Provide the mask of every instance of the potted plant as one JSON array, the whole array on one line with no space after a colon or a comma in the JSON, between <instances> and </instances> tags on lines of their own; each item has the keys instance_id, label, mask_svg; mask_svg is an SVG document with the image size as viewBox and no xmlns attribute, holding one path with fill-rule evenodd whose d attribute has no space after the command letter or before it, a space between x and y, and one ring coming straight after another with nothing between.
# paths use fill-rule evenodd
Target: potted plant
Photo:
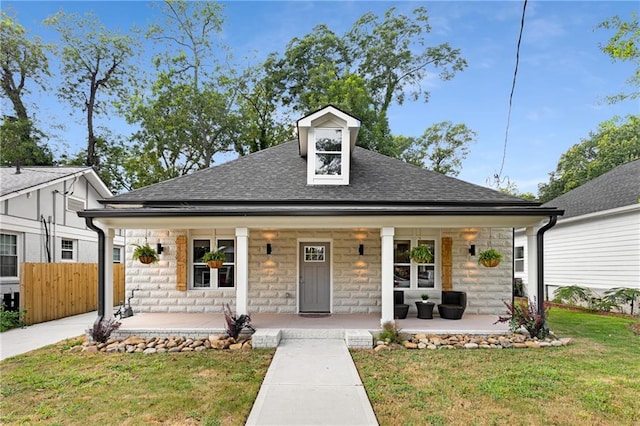
<instances>
[{"instance_id":1,"label":"potted plant","mask_svg":"<svg viewBox=\"0 0 640 426\"><path fill-rule=\"evenodd\" d=\"M410 253L410 257L414 262L419 263L431 263L433 260L433 254L430 247L427 245L419 245L411 249Z\"/></svg>"},{"instance_id":2,"label":"potted plant","mask_svg":"<svg viewBox=\"0 0 640 426\"><path fill-rule=\"evenodd\" d=\"M492 248L488 248L490 249L483 251L479 253L478 258L478 263L486 267L495 267L500 264L504 256L498 251Z\"/></svg>"},{"instance_id":3,"label":"potted plant","mask_svg":"<svg viewBox=\"0 0 640 426\"><path fill-rule=\"evenodd\" d=\"M216 250L210 251L204 254L202 260L205 263L207 263L208 267L212 269L220 268L223 264L226 259L226 255L222 249L218 249Z\"/></svg>"},{"instance_id":4,"label":"potted plant","mask_svg":"<svg viewBox=\"0 0 640 426\"><path fill-rule=\"evenodd\" d=\"M158 262L159 256L155 249L154 249L146 243L144 245L134 244L135 248L136 247L133 253L133 260L138 260L144 264L149 264Z\"/></svg>"},{"instance_id":5,"label":"potted plant","mask_svg":"<svg viewBox=\"0 0 640 426\"><path fill-rule=\"evenodd\" d=\"M428 300L430 296L428 295L430 294L425 293L421 294L422 302L423 303L428 303Z\"/></svg>"}]
</instances>

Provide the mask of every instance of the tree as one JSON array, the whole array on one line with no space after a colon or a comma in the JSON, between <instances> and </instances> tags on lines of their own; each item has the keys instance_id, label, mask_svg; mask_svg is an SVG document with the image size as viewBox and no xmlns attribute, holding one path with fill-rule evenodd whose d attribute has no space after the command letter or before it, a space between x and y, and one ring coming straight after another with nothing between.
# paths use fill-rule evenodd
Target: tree
<instances>
[{"instance_id":1,"label":"tree","mask_svg":"<svg viewBox=\"0 0 640 426\"><path fill-rule=\"evenodd\" d=\"M454 124L450 121L444 121L435 124L426 129L422 136L415 138L409 138L402 136L396 137L396 145L402 149L401 159L409 163L424 167L439 173L451 176L457 176L462 166L462 162L467 156L469 151L468 144L475 141L476 133L464 124Z\"/></svg>"},{"instance_id":2,"label":"tree","mask_svg":"<svg viewBox=\"0 0 640 426\"><path fill-rule=\"evenodd\" d=\"M348 32L340 36L324 25L316 26L312 32L301 38L295 38L290 41L282 57L272 54L266 65L269 76L275 81L274 86L279 88L285 106L291 106L299 114L305 114L327 104L333 104L361 119L361 134L358 139L358 145L389 155L399 156L400 152L391 142L387 115L389 107L394 104L403 105L407 92L414 100L422 97L427 102L429 94L423 83L428 73L436 71L441 79L448 80L466 67L466 61L462 58L458 49L453 49L447 43L428 47L424 36L430 32L427 10L421 7L413 10L413 16L397 14L395 8L390 8L382 18L368 12L357 20Z\"/></svg>"},{"instance_id":3,"label":"tree","mask_svg":"<svg viewBox=\"0 0 640 426\"><path fill-rule=\"evenodd\" d=\"M129 62L134 54L135 40L130 36L107 30L93 13L88 13L81 17L75 14L66 14L61 11L45 20L45 24L52 26L60 35L63 43L61 55L63 82L58 92L59 97L73 107L82 109L86 114L87 135L86 166L99 166L96 151L97 137L94 132L94 117L107 112L108 98L124 98L126 91L126 79L134 73L133 65Z\"/></svg>"},{"instance_id":4,"label":"tree","mask_svg":"<svg viewBox=\"0 0 640 426\"><path fill-rule=\"evenodd\" d=\"M621 123L621 118L616 118L600 123L597 133L590 133L588 138L573 146L561 156L555 171L550 174L549 182L539 185L539 198L542 203L553 199L622 164L640 158L640 116L632 115L627 117L627 121Z\"/></svg>"},{"instance_id":5,"label":"tree","mask_svg":"<svg viewBox=\"0 0 640 426\"><path fill-rule=\"evenodd\" d=\"M146 185L182 175L210 166L216 153L227 151L237 133L238 118L233 109L237 89L234 85L234 80L221 72L217 55L224 51L215 51L212 40L222 29L221 5L208 2L166 1L159 6L164 20L161 24L154 24L147 33L147 37L159 43L160 53L154 56L155 77L149 92L143 91L137 93L127 107L127 120L140 125L140 130L132 137L135 144L132 157L124 164L134 187Z\"/></svg>"},{"instance_id":6,"label":"tree","mask_svg":"<svg viewBox=\"0 0 640 426\"><path fill-rule=\"evenodd\" d=\"M26 31L14 18L3 11L0 23L0 82L2 89L1 93L3 100L7 100L11 103L15 115L10 115L5 112L0 130L0 140L2 147L0 151L0 164L5 165L11 165L17 162L23 165L53 165L53 157L47 146L40 144L42 133L36 128L22 97L30 91L28 85L33 84L45 90L44 79L49 75L48 60L46 53L48 46L44 44L36 37L29 39Z\"/></svg>"},{"instance_id":7,"label":"tree","mask_svg":"<svg viewBox=\"0 0 640 426\"><path fill-rule=\"evenodd\" d=\"M606 54L610 56L613 62L618 61L630 61L636 64L635 73L626 81L637 90L628 93L624 93L611 96L607 98L609 102L613 103L628 99L637 99L640 95L640 91L636 89L640 86L640 24L637 13L632 12L630 20L624 22L618 15L604 21L597 26L598 29L615 30L617 31L608 41L605 45L600 44L600 49Z\"/></svg>"},{"instance_id":8,"label":"tree","mask_svg":"<svg viewBox=\"0 0 640 426\"><path fill-rule=\"evenodd\" d=\"M238 79L238 114L243 120L237 120L237 136L234 142L234 148L239 155L244 155L262 150L276 145L294 138L294 128L290 125L290 121L286 115L279 111L279 106L273 81L266 76L264 65L254 67L248 67Z\"/></svg>"}]
</instances>

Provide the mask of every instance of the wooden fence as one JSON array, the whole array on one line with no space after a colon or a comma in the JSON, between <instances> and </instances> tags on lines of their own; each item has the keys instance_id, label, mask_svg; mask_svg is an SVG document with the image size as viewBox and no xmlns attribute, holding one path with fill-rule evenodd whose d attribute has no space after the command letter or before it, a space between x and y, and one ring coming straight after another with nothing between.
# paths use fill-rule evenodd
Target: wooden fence
<instances>
[{"instance_id":1,"label":"wooden fence","mask_svg":"<svg viewBox=\"0 0 640 426\"><path fill-rule=\"evenodd\" d=\"M20 308L26 311L25 318L25 323L29 325L97 310L98 288L98 265L93 263L22 263L21 267L20 290ZM114 303L118 304L125 299L124 280L124 264L113 264Z\"/></svg>"}]
</instances>

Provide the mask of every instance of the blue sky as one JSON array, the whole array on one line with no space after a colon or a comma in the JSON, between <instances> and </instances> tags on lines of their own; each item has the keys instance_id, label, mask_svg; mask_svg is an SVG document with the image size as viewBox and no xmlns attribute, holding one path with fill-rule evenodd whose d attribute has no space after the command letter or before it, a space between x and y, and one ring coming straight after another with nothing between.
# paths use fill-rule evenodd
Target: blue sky
<instances>
[{"instance_id":1,"label":"blue sky","mask_svg":"<svg viewBox=\"0 0 640 426\"><path fill-rule=\"evenodd\" d=\"M418 6L427 6L432 30L427 39L429 44L435 45L446 42L461 49L470 66L451 81L444 82L429 76L424 83L432 93L429 102L407 102L390 110L390 123L393 134L417 136L433 123L445 120L464 123L479 134L458 178L483 185L501 168L509 96L515 63L516 47L522 10L522 1L385 2L381 1L317 2L225 1L222 41L229 46L236 61L251 55L254 63L273 51L282 52L291 38L309 33L315 25L326 24L339 35L349 29L355 20L369 10L381 16L391 5L406 13ZM503 175L516 184L520 192L537 192L538 183L547 181L549 172L553 171L561 154L597 128L598 124L615 116L640 113L638 101L609 105L602 101L603 97L626 90L625 81L634 72L631 64L615 63L598 49L599 43L604 43L612 33L594 29L598 23L616 14L627 20L638 2L610 1L566 2L530 1L527 9ZM70 2L2 1L2 9L14 9L19 21L31 34L40 36L47 42L56 42L56 33L42 25L41 21L61 8L68 12L94 11L109 29L127 31L134 23L143 28L154 20L154 12L146 2ZM51 141L58 153L65 149L75 152L85 146L86 133L80 112L74 113L56 97L54 91L35 92L28 98L46 128L49 123L64 123L63 129L50 129L57 136ZM97 118L98 124L110 127L116 132L129 132L122 120ZM51 72L58 74L57 65L54 61Z\"/></svg>"}]
</instances>

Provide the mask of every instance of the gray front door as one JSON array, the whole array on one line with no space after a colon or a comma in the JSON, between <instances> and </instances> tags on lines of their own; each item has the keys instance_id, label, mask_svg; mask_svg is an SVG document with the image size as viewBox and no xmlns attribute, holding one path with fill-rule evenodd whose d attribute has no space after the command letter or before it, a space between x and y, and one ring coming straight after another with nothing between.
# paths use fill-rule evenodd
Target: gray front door
<instances>
[{"instance_id":1,"label":"gray front door","mask_svg":"<svg viewBox=\"0 0 640 426\"><path fill-rule=\"evenodd\" d=\"M299 294L299 304L300 312L330 312L330 247L329 243L307 242L302 242L300 245L299 271L300 269Z\"/></svg>"}]
</instances>

